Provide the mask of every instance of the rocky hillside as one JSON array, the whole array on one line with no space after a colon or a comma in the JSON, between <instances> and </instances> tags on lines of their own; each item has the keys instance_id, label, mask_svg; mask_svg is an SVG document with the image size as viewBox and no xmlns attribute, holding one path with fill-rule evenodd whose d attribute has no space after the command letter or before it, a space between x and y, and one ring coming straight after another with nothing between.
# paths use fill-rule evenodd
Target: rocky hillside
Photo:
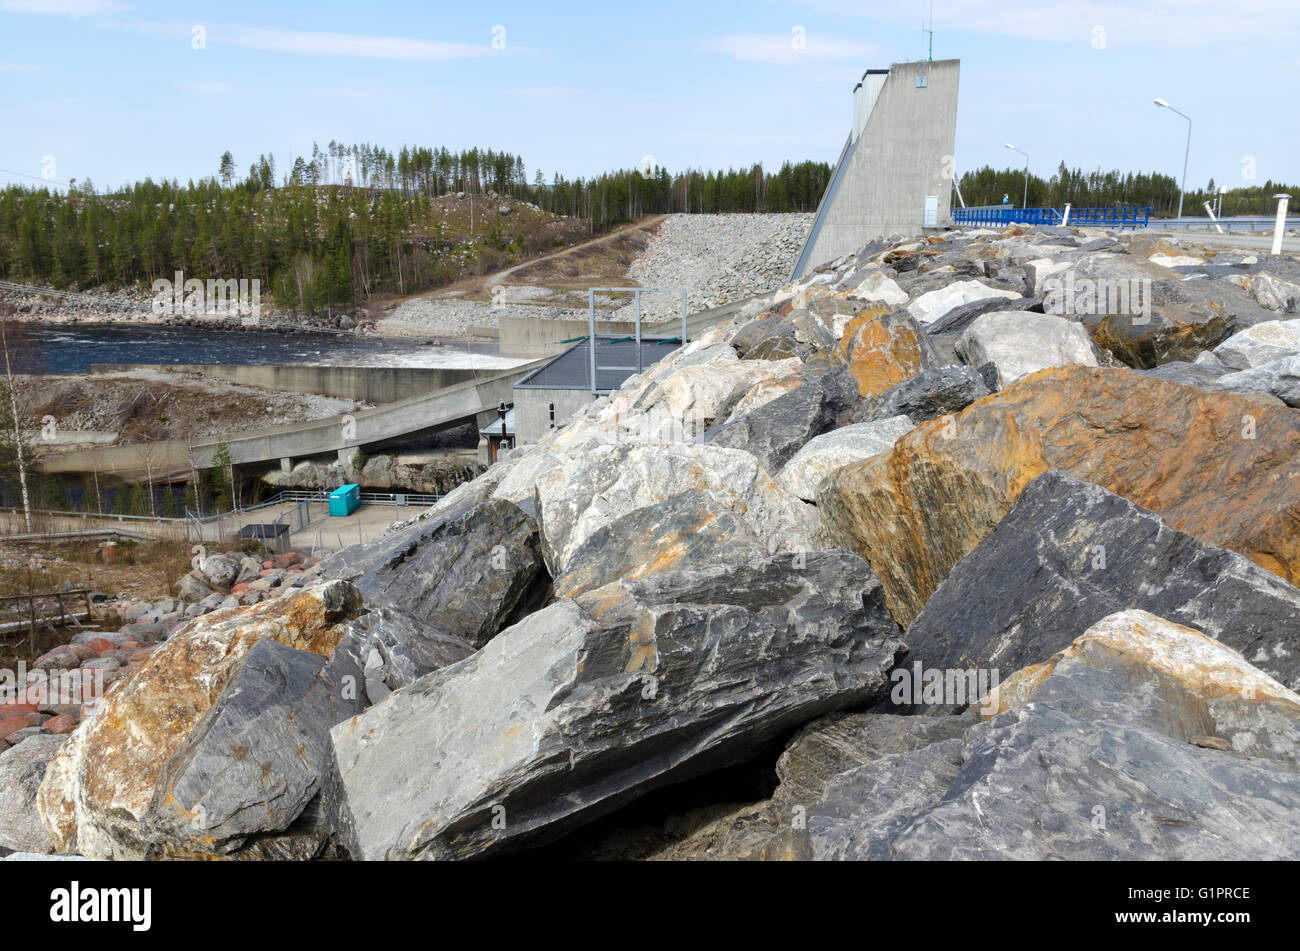
<instances>
[{"instance_id":1,"label":"rocky hillside","mask_svg":"<svg viewBox=\"0 0 1300 951\"><path fill-rule=\"evenodd\" d=\"M786 284L815 215L809 214L678 214L669 216L627 273L642 286L688 287L688 310L692 313L777 290ZM642 312L657 319L679 315L681 302L672 295L644 295ZM617 319L630 319L631 310L625 307Z\"/></svg>"},{"instance_id":2,"label":"rocky hillside","mask_svg":"<svg viewBox=\"0 0 1300 951\"><path fill-rule=\"evenodd\" d=\"M294 573L207 559L182 581L180 623L66 735L45 728L46 701L27 702L13 748L0 754L0 848L110 858L469 859L540 850L542 855L660 859L1251 859L1300 857L1300 324L1300 263L1293 259L1206 252L1088 230L1015 228L874 244L755 305L633 378L536 444L516 450L414 520ZM1117 281L1143 296L1110 307ZM73 666L67 651L37 667ZM674 806L645 812L672 791Z\"/></svg>"}]
</instances>

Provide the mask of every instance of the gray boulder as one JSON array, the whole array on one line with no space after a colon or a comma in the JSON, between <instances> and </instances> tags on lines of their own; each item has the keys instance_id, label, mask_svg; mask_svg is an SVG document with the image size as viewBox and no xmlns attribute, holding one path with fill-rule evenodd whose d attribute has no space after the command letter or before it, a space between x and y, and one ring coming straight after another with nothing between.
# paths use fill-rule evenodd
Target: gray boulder
<instances>
[{"instance_id":1,"label":"gray boulder","mask_svg":"<svg viewBox=\"0 0 1300 951\"><path fill-rule=\"evenodd\" d=\"M963 361L974 368L990 362L997 366L1001 385L1006 385L1040 369L1070 365L1099 366L1097 350L1086 331L1077 323L1052 314L1038 314L1022 311L1003 311L986 314L973 321L957 342L956 351Z\"/></svg>"},{"instance_id":2,"label":"gray boulder","mask_svg":"<svg viewBox=\"0 0 1300 951\"><path fill-rule=\"evenodd\" d=\"M555 580L555 592L558 597L572 597L621 579L631 579L697 565L722 565L744 563L770 553L760 536L741 518L718 503L708 492L692 489L655 504L636 509L597 529L566 561L564 574Z\"/></svg>"},{"instance_id":3,"label":"gray boulder","mask_svg":"<svg viewBox=\"0 0 1300 951\"><path fill-rule=\"evenodd\" d=\"M845 465L888 451L898 439L914 428L915 424L906 415L898 416L845 426L811 439L798 451L780 471L777 478L778 483L790 493L806 501L814 501L817 487L829 473Z\"/></svg>"},{"instance_id":4,"label":"gray boulder","mask_svg":"<svg viewBox=\"0 0 1300 951\"><path fill-rule=\"evenodd\" d=\"M47 854L53 851L49 835L42 822L36 806L36 795L44 776L48 763L69 736L40 733L28 737L11 748L0 750L0 852L7 851Z\"/></svg>"},{"instance_id":5,"label":"gray boulder","mask_svg":"<svg viewBox=\"0 0 1300 951\"><path fill-rule=\"evenodd\" d=\"M461 663L428 676L331 732L339 770L340 841L353 859L466 858L503 853L554 839L658 787L744 760L780 734L824 712L877 699L900 647L877 580L865 563L846 552L819 552L800 557L780 556L737 567L695 569L617 583L534 613Z\"/></svg>"},{"instance_id":6,"label":"gray boulder","mask_svg":"<svg viewBox=\"0 0 1300 951\"><path fill-rule=\"evenodd\" d=\"M1300 353L1241 371L1226 373L1218 377L1216 383L1219 388L1235 392L1264 392L1276 397L1291 407L1300 407Z\"/></svg>"},{"instance_id":7,"label":"gray boulder","mask_svg":"<svg viewBox=\"0 0 1300 951\"><path fill-rule=\"evenodd\" d=\"M1235 370L1249 369L1300 353L1300 319L1265 321L1234 334L1214 348L1214 354L1228 367Z\"/></svg>"},{"instance_id":8,"label":"gray boulder","mask_svg":"<svg viewBox=\"0 0 1300 951\"><path fill-rule=\"evenodd\" d=\"M359 711L355 686L321 677L326 658L264 638L256 642L242 659L214 705L167 761L141 825L156 857L225 856L239 858L311 859L323 849L329 830L308 807L317 796L331 762L328 731L335 723Z\"/></svg>"},{"instance_id":9,"label":"gray boulder","mask_svg":"<svg viewBox=\"0 0 1300 951\"><path fill-rule=\"evenodd\" d=\"M1300 697L1260 674L1221 644L1144 612L1130 611L1103 619L1043 671L1027 671L1019 684L1003 686L1019 695L991 720L972 725L962 738L941 740L911 751L877 757L833 777L793 834L798 855L814 859L1215 860L1295 859L1300 856L1300 775L1294 756L1300 745Z\"/></svg>"},{"instance_id":10,"label":"gray boulder","mask_svg":"<svg viewBox=\"0 0 1300 951\"><path fill-rule=\"evenodd\" d=\"M322 578L352 580L369 606L389 605L407 612L477 647L543 599L549 582L539 551L536 523L509 501L471 499L370 543L348 547L320 563Z\"/></svg>"},{"instance_id":11,"label":"gray boulder","mask_svg":"<svg viewBox=\"0 0 1300 951\"><path fill-rule=\"evenodd\" d=\"M852 422L859 423L905 415L915 424L931 419L958 412L976 400L991 393L980 371L964 365L953 364L926 369L905 381L862 403L852 414ZM995 377L997 368L989 365Z\"/></svg>"},{"instance_id":12,"label":"gray boulder","mask_svg":"<svg viewBox=\"0 0 1300 951\"><path fill-rule=\"evenodd\" d=\"M217 553L206 556L200 560L198 570L211 588L224 593L229 591L240 571L240 563L238 559L229 555Z\"/></svg>"},{"instance_id":13,"label":"gray boulder","mask_svg":"<svg viewBox=\"0 0 1300 951\"><path fill-rule=\"evenodd\" d=\"M737 419L706 431L695 440L700 443L744 450L757 458L769 473L777 473L808 440L833 428L841 418L851 413L863 400L849 368L841 367L778 397Z\"/></svg>"},{"instance_id":14,"label":"gray boulder","mask_svg":"<svg viewBox=\"0 0 1300 951\"><path fill-rule=\"evenodd\" d=\"M1242 652L1257 667L1290 687L1300 687L1300 592L1280 577L1233 552L1208 545L1170 527L1161 517L1103 488L1052 469L1032 480L993 531L953 569L906 631L910 661L941 669L998 669L1002 675L1045 660L1068 645L1096 621L1115 612L1135 607L1196 628Z\"/></svg>"}]
</instances>

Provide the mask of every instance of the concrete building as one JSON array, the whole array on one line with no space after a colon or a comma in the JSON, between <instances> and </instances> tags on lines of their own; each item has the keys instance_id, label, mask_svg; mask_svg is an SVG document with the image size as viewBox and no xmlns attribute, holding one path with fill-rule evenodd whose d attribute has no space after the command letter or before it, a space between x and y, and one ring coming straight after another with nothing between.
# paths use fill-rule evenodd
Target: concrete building
<instances>
[{"instance_id":1,"label":"concrete building","mask_svg":"<svg viewBox=\"0 0 1300 951\"><path fill-rule=\"evenodd\" d=\"M514 407L513 411L514 433L520 445L536 442L550 429L553 415L555 425L559 426L590 402L617 389L631 376L650 366L679 347L681 337L642 336L639 354L636 341L628 336L612 338L597 336L597 370L594 385L591 374L592 361L588 340L578 343L517 381L513 386Z\"/></svg>"},{"instance_id":2,"label":"concrete building","mask_svg":"<svg viewBox=\"0 0 1300 951\"><path fill-rule=\"evenodd\" d=\"M852 127L791 277L795 280L831 261L893 233L911 235L948 225L954 157L959 71L959 59L893 64L889 70L868 70L853 91Z\"/></svg>"}]
</instances>

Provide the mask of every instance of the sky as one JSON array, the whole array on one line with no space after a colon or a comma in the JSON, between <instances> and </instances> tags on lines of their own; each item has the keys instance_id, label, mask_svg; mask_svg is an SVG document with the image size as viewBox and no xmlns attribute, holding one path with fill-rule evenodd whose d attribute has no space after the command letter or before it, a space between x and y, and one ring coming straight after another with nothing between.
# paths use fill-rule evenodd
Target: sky
<instances>
[{"instance_id":1,"label":"sky","mask_svg":"<svg viewBox=\"0 0 1300 951\"><path fill-rule=\"evenodd\" d=\"M147 177L188 180L216 174L220 154L229 148L243 174L260 153L274 153L280 174L317 142L493 148L523 155L528 178L561 170L568 178L652 163L669 169L777 166L784 160L836 160L851 123L851 89L864 70L928 57L928 1L758 0L632 3L504 2L152 2L148 0L0 0L0 181L33 184L92 180L99 190ZM1007 141L1028 153L1031 171L1049 177L1061 162L1084 169L1160 170L1181 178L1189 122L1152 102L1159 96L1193 119L1188 186L1299 182L1300 0L1150 0L1138 4L1078 0L934 0L933 57L961 59L955 168L1024 166Z\"/></svg>"}]
</instances>

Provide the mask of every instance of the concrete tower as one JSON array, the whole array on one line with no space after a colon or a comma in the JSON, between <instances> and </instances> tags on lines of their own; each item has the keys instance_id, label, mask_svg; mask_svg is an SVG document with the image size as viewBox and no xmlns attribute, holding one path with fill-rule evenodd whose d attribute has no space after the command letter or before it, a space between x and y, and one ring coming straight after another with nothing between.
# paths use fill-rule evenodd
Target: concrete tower
<instances>
[{"instance_id":1,"label":"concrete tower","mask_svg":"<svg viewBox=\"0 0 1300 951\"><path fill-rule=\"evenodd\" d=\"M791 277L796 280L819 266L892 233L910 235L945 226L949 218L958 93L959 59L893 64L889 70L868 70L854 90L852 128Z\"/></svg>"}]
</instances>

